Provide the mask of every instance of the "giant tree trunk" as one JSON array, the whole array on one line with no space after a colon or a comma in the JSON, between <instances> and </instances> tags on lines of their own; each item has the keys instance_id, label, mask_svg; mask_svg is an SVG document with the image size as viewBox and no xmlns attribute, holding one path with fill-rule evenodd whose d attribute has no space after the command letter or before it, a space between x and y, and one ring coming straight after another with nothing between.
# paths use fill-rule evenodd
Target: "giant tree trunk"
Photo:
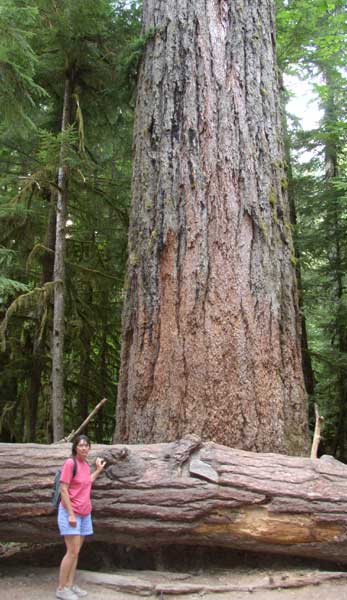
<instances>
[{"instance_id":1,"label":"giant tree trunk","mask_svg":"<svg viewBox=\"0 0 347 600\"><path fill-rule=\"evenodd\" d=\"M173 440L187 431L235 447L251 450L303 454L307 447L307 421L301 360L299 315L289 212L285 188L279 94L276 72L273 2L268 0L152 2L145 0L143 14L144 33L149 36L140 73L134 143L133 201L130 230L127 293L123 318L123 338L115 441L152 442Z\"/></svg>"},{"instance_id":2,"label":"giant tree trunk","mask_svg":"<svg viewBox=\"0 0 347 600\"><path fill-rule=\"evenodd\" d=\"M164 444L124 446L93 446L91 460L100 455L107 459L106 471L97 479L93 491L93 501L96 539L114 543L153 548L164 545L178 544L214 546L322 558L347 563L347 467L330 457L315 460L272 454L258 454L229 448L209 442L203 444L194 436L176 442ZM55 510L50 505L53 476L56 469L69 454L70 446L66 444L47 446L16 444L0 444L0 540L5 541L53 541L58 539Z\"/></svg>"},{"instance_id":3,"label":"giant tree trunk","mask_svg":"<svg viewBox=\"0 0 347 600\"><path fill-rule=\"evenodd\" d=\"M60 164L58 172L58 182L56 228L56 235L54 269L54 305L52 347L52 411L53 438L56 442L64 437L64 370L63 366L64 356L65 316L65 265L67 198L68 171L66 163L66 150L64 141L62 141L60 156ZM72 90L72 82L68 75L65 82L61 132L66 132L70 121Z\"/></svg>"}]
</instances>

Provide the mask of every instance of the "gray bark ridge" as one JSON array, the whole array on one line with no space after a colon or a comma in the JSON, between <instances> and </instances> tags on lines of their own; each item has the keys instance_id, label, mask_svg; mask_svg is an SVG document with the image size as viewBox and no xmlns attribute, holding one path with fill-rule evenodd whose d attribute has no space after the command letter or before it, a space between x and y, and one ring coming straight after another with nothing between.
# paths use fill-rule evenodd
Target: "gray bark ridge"
<instances>
[{"instance_id":1,"label":"gray bark ridge","mask_svg":"<svg viewBox=\"0 0 347 600\"><path fill-rule=\"evenodd\" d=\"M66 240L67 197L68 175L68 168L66 162L66 148L63 140L60 149L60 165L58 171L58 187L56 207L56 229L53 279L55 284L54 291L54 298L52 344L52 414L53 436L54 442L62 439L64 435L64 349L65 327L65 274ZM72 95L73 89L71 74L65 78L61 133L65 133L70 123Z\"/></svg>"},{"instance_id":2,"label":"gray bark ridge","mask_svg":"<svg viewBox=\"0 0 347 600\"><path fill-rule=\"evenodd\" d=\"M211 442L202 443L196 436L188 436L181 440L165 444L114 446L92 446L91 463L98 456L103 456L107 461L106 471L96 480L92 497L96 536L97 540L127 545L154 548L174 543L198 546L214 546L319 558L347 563L347 466L329 457L318 459L293 457L268 453L254 453L230 448ZM0 444L0 540L5 541L53 541L57 539L56 514L51 503L53 478L56 470L70 453L70 444L43 446L32 444Z\"/></svg>"},{"instance_id":3,"label":"gray bark ridge","mask_svg":"<svg viewBox=\"0 0 347 600\"><path fill-rule=\"evenodd\" d=\"M273 3L268 0L230 2L225 0L164 2L144 0L143 32L149 36L140 74L134 138L134 161L126 303L123 318L123 336L115 442L148 443L177 439L189 430L206 439L249 450L304 454L308 447L307 410L301 360L299 313L282 139L280 97L275 52Z\"/></svg>"}]
</instances>

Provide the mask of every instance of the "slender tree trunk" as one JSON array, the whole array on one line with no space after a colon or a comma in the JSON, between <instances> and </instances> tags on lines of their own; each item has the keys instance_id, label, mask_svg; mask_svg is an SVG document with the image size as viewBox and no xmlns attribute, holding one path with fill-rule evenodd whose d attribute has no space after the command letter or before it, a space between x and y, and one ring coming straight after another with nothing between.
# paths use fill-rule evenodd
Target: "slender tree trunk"
<instances>
[{"instance_id":1,"label":"slender tree trunk","mask_svg":"<svg viewBox=\"0 0 347 600\"><path fill-rule=\"evenodd\" d=\"M103 397L108 397L108 388L107 384L108 380L107 361L107 323L103 321L102 326L102 334L100 346L99 361L99 371L101 380L100 383L100 395ZM95 419L95 441L101 444L104 440L105 420L105 411L103 406L98 412Z\"/></svg>"},{"instance_id":2,"label":"slender tree trunk","mask_svg":"<svg viewBox=\"0 0 347 600\"><path fill-rule=\"evenodd\" d=\"M336 343L340 357L346 356L347 352L347 331L345 317L345 294L343 282L343 276L344 272L342 256L341 241L341 226L340 221L341 217L338 205L338 198L333 199L334 207L334 240L335 244L334 251L334 266L331 272L335 271L336 299L336 314L335 321ZM344 461L346 457L347 410L347 394L346 373L343 365L338 364L337 385L338 417L334 454Z\"/></svg>"},{"instance_id":3,"label":"slender tree trunk","mask_svg":"<svg viewBox=\"0 0 347 600\"><path fill-rule=\"evenodd\" d=\"M338 373L337 389L338 401L338 425L336 437L335 451L335 455L345 462L346 458L346 444L347 422L347 392L346 373L344 368L340 365ZM343 292L341 270L340 272L338 286L338 288L336 324L338 347L340 356L346 356L347 352L347 335L346 328L342 314L345 310L343 303Z\"/></svg>"},{"instance_id":4,"label":"slender tree trunk","mask_svg":"<svg viewBox=\"0 0 347 600\"><path fill-rule=\"evenodd\" d=\"M54 270L54 280L55 284L54 297L54 306L52 352L52 404L53 438L56 442L64 436L64 378L63 357L65 326L65 251L66 241L65 237L66 227L68 171L65 161L65 148L62 142L58 175L57 213L56 222L56 236ZM61 131L65 132L70 122L72 86L71 78L67 77L65 83L63 111Z\"/></svg>"},{"instance_id":5,"label":"slender tree trunk","mask_svg":"<svg viewBox=\"0 0 347 600\"><path fill-rule=\"evenodd\" d=\"M20 383L19 378L9 378L2 383L2 398L0 402L0 411L2 416L1 431L1 440L5 442L15 442L19 440L16 437L16 429L14 425L17 420L17 413L21 414L23 411L22 405L20 401L20 393L19 389ZM10 351L7 347L5 351L0 353L0 372L4 372L7 367L10 360ZM10 409L10 413L6 412Z\"/></svg>"},{"instance_id":6,"label":"slender tree trunk","mask_svg":"<svg viewBox=\"0 0 347 600\"><path fill-rule=\"evenodd\" d=\"M324 107L324 121L326 126L325 159L325 169L326 191L329 201L328 213L331 226L330 234L331 240L330 263L330 269L333 279L332 289L336 300L336 308L333 339L332 343L337 349L341 357L347 353L347 333L344 316L345 310L344 302L345 296L343 279L344 274L342 243L343 237L341 221L340 196L341 192L334 187L333 182L339 175L338 164L338 139L335 134L338 117L335 98L336 82L336 75L335 68L323 63L321 68L328 91ZM337 428L333 454L345 461L346 455L347 405L347 390L345 370L338 364L336 393L337 399Z\"/></svg>"},{"instance_id":7,"label":"slender tree trunk","mask_svg":"<svg viewBox=\"0 0 347 600\"><path fill-rule=\"evenodd\" d=\"M293 240L296 260L296 274L298 289L298 297L299 309L301 313L301 342L302 364L305 386L307 392L310 396L314 393L315 383L315 379L310 352L309 353L306 319L303 311L304 307L303 288L302 283L300 259L301 258L299 248L296 242L297 212L295 202L295 191L293 188L293 177L290 152L288 135L286 130L285 141L285 148L287 168L288 186L288 199L289 203L291 220L294 230ZM313 415L314 414L313 405L312 406Z\"/></svg>"},{"instance_id":8,"label":"slender tree trunk","mask_svg":"<svg viewBox=\"0 0 347 600\"><path fill-rule=\"evenodd\" d=\"M91 350L90 345L91 340L89 334L85 338L83 335L83 342L84 346L83 350L80 355L79 383L78 402L78 407L79 419L82 423L86 419L89 413L88 411L90 390L90 386L89 384L91 372L90 351Z\"/></svg>"},{"instance_id":9,"label":"slender tree trunk","mask_svg":"<svg viewBox=\"0 0 347 600\"><path fill-rule=\"evenodd\" d=\"M35 441L36 437L36 431L37 415L41 385L41 378L43 367L43 356L44 336L41 330L41 323L44 313L47 309L47 306L40 306L38 313L38 319L39 327L35 334L32 350L32 363L31 376L27 393L26 398L28 420L25 427L23 439L24 442ZM53 279L55 239L56 219L56 215L55 204L53 194L50 194L50 206L45 246L53 252L46 252L43 258L43 265L41 283L43 285Z\"/></svg>"},{"instance_id":10,"label":"slender tree trunk","mask_svg":"<svg viewBox=\"0 0 347 600\"><path fill-rule=\"evenodd\" d=\"M285 175L280 102L275 54L273 1L267 0L226 0L165 2L144 0L143 29L149 36L140 72L134 141L133 201L130 230L127 293L123 318L122 362L118 396L115 440L130 442L150 442L176 439L186 431L238 448L299 454L307 451L306 397L301 363L300 324L288 202L283 183Z\"/></svg>"},{"instance_id":11,"label":"slender tree trunk","mask_svg":"<svg viewBox=\"0 0 347 600\"><path fill-rule=\"evenodd\" d=\"M78 408L79 416L82 422L88 417L89 411L89 405L91 385L93 385L91 378L92 367L91 360L91 335L89 327L84 327L84 330L81 335L81 340L83 347L80 353L79 385L78 402ZM93 298L93 291L91 286L88 286L85 294L84 301L90 306L92 306Z\"/></svg>"}]
</instances>

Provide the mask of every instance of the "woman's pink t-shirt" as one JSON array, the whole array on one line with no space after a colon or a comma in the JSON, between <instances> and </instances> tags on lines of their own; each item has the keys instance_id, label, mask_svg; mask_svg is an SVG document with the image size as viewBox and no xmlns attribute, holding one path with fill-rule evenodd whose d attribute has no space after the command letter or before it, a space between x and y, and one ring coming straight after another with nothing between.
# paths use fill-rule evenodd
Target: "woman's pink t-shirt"
<instances>
[{"instance_id":1,"label":"woman's pink t-shirt","mask_svg":"<svg viewBox=\"0 0 347 600\"><path fill-rule=\"evenodd\" d=\"M83 516L88 515L92 511L91 500L91 487L92 483L91 479L90 466L86 461L82 461L76 458L76 464L77 468L75 476L73 478L73 473L74 463L73 458L69 458L65 462L62 469L60 482L68 484L68 491L74 513ZM64 504L62 499L62 505L67 508Z\"/></svg>"}]
</instances>

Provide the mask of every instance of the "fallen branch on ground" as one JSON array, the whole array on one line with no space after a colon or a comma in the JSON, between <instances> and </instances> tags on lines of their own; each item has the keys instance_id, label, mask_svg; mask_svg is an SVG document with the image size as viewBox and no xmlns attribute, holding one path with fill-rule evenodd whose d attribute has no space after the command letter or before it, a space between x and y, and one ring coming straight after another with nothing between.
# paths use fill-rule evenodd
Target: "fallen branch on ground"
<instances>
[{"instance_id":1,"label":"fallen branch on ground","mask_svg":"<svg viewBox=\"0 0 347 600\"><path fill-rule=\"evenodd\" d=\"M146 576L139 577L133 574L125 575L98 573L87 571L80 571L79 575L83 581L88 584L93 584L112 589L116 591L135 594L143 596L159 596L160 594L175 595L203 593L254 592L264 590L287 589L294 589L312 585L318 585L328 581L347 580L347 573L343 572L316 572L303 575L299 577L288 574L282 574L279 578L272 575L267 576L267 581L261 580L255 583L239 585L235 584L210 584L198 582L197 583L184 581L155 582L151 581L151 577L146 578ZM156 579L160 578L160 573L154 573Z\"/></svg>"}]
</instances>

